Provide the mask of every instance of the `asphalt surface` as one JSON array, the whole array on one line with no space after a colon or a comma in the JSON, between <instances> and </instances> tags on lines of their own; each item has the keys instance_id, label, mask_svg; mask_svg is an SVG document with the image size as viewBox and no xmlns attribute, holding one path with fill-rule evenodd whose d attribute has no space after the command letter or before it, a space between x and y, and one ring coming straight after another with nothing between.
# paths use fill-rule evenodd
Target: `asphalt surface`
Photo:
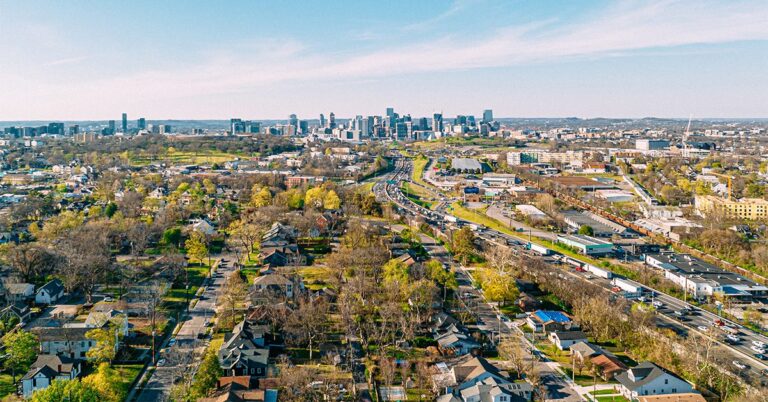
<instances>
[{"instance_id":1,"label":"asphalt surface","mask_svg":"<svg viewBox=\"0 0 768 402\"><path fill-rule=\"evenodd\" d=\"M768 345L768 338L746 328L733 324L739 328L739 342L735 344L725 343L725 333L712 325L717 316L705 310L695 309L696 313L681 320L673 313L687 304L676 298L656 291L655 300L661 301L663 305L658 311L658 326L669 328L682 336L687 336L693 332L710 337L718 342L715 352L716 359L720 367L748 380L753 384L768 385L768 366L762 361L755 357L756 351L752 349L753 341L759 341ZM414 204L400 193L397 185L389 185L384 182L380 182L373 188L379 198L395 202L399 207L410 214L417 215L436 221L437 225L444 224L446 220L441 212L428 210ZM512 247L524 254L532 254L525 247L525 232L516 237L490 229L476 230L476 236L486 241L490 241L500 246ZM387 179L396 181L410 179L410 161L400 159L397 168ZM575 277L598 284L608 291L613 287L610 281L581 273L571 272ZM550 257L546 257L544 262L561 265ZM735 362L745 365L744 369L738 367Z\"/></svg>"},{"instance_id":2,"label":"asphalt surface","mask_svg":"<svg viewBox=\"0 0 768 402\"><path fill-rule=\"evenodd\" d=\"M434 258L448 266L452 266L459 284L458 294L464 306L477 321L477 328L493 340L514 335L520 335L522 341L522 332L512 326L512 319L501 314L490 304L486 302L480 290L473 287L470 273L460 266L455 266L449 252L432 238L420 233L420 239L426 251ZM541 383L546 393L546 400L571 402L584 401L579 394L553 367L550 362L534 360L541 379ZM396 185L388 185L383 181L374 186L374 193L382 200L391 200L406 209L429 211L417 206L406 207ZM390 177L386 177L382 180L398 180L411 174L408 168L394 171ZM524 348L528 349L532 346L526 343Z\"/></svg>"},{"instance_id":3,"label":"asphalt surface","mask_svg":"<svg viewBox=\"0 0 768 402\"><path fill-rule=\"evenodd\" d=\"M231 259L227 259L226 263L220 263L212 279L201 295L197 303L189 311L187 319L175 337L175 344L168 346L168 341L163 346L165 351L161 355L161 359L165 360L162 366L158 366L135 400L139 402L147 402L166 401L174 384L178 380L185 369L194 368L199 364L208 341L198 339L198 334L203 333L207 330L206 321L212 320L215 312L217 296L228 275L234 270Z\"/></svg>"}]
</instances>

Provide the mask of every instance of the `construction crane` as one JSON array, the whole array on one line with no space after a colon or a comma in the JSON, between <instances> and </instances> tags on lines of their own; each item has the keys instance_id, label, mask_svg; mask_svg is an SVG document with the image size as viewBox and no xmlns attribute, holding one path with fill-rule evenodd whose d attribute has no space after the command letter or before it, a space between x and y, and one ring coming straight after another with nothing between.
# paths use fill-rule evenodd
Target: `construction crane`
<instances>
[{"instance_id":1,"label":"construction crane","mask_svg":"<svg viewBox=\"0 0 768 402\"><path fill-rule=\"evenodd\" d=\"M689 115L689 119L684 133L683 135L682 148L682 153L683 157L687 157L689 156L688 147L688 137L689 137L692 118L692 115Z\"/></svg>"},{"instance_id":2,"label":"construction crane","mask_svg":"<svg viewBox=\"0 0 768 402\"><path fill-rule=\"evenodd\" d=\"M710 174L720 177L727 178L727 182L728 200L732 200L732 182L733 176L727 175L726 174L710 172Z\"/></svg>"}]
</instances>

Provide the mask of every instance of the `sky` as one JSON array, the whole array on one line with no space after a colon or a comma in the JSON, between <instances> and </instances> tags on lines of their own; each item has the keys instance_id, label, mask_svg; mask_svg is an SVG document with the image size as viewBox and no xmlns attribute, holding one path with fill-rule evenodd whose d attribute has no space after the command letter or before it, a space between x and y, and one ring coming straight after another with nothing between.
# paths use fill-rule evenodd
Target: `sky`
<instances>
[{"instance_id":1,"label":"sky","mask_svg":"<svg viewBox=\"0 0 768 402\"><path fill-rule=\"evenodd\" d=\"M293 112L303 119L334 111L337 116L384 114L387 106L416 117L442 112L447 116L462 114L480 115L483 109L493 109L496 117L627 117L768 118L768 1L714 0L669 1L530 0L242 1L165 0L95 1L0 0L0 120L85 120L118 119L124 111L130 118L167 119L283 119Z\"/></svg>"}]
</instances>

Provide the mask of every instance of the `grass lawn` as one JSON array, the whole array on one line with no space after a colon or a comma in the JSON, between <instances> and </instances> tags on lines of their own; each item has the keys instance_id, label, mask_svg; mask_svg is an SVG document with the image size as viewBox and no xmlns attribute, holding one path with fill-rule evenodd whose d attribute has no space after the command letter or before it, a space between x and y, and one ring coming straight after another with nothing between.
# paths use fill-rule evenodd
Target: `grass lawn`
<instances>
[{"instance_id":1,"label":"grass lawn","mask_svg":"<svg viewBox=\"0 0 768 402\"><path fill-rule=\"evenodd\" d=\"M601 390L589 391L590 394L595 395L609 395L618 393L618 391L614 389L605 389Z\"/></svg>"},{"instance_id":2,"label":"grass lawn","mask_svg":"<svg viewBox=\"0 0 768 402\"><path fill-rule=\"evenodd\" d=\"M624 397L620 395L615 395L611 396L597 396L596 398L597 402L629 402L629 400Z\"/></svg>"},{"instance_id":3,"label":"grass lawn","mask_svg":"<svg viewBox=\"0 0 768 402\"><path fill-rule=\"evenodd\" d=\"M375 185L375 182L371 182L363 184L357 188L359 192L364 195L371 193L372 193L373 186Z\"/></svg>"},{"instance_id":4,"label":"grass lawn","mask_svg":"<svg viewBox=\"0 0 768 402\"><path fill-rule=\"evenodd\" d=\"M137 155L131 158L133 163L140 165L145 165L158 160L168 160L174 163L181 164L206 164L221 163L233 160L241 156L217 151L206 150L202 150L199 152L184 152L178 151L170 152L166 155L160 155L156 158L150 158L145 156Z\"/></svg>"},{"instance_id":5,"label":"grass lawn","mask_svg":"<svg viewBox=\"0 0 768 402\"><path fill-rule=\"evenodd\" d=\"M584 370L581 375L576 374L575 379L575 383L581 386L593 386L593 377L588 374L586 370ZM563 372L567 375L568 378L572 378L572 370L568 367L563 366L562 368ZM597 384L603 384L602 379L598 377L597 380Z\"/></svg>"},{"instance_id":6,"label":"grass lawn","mask_svg":"<svg viewBox=\"0 0 768 402\"><path fill-rule=\"evenodd\" d=\"M297 270L302 277L307 287L313 290L319 290L326 286L332 276L332 269L325 266L312 266Z\"/></svg>"},{"instance_id":7,"label":"grass lawn","mask_svg":"<svg viewBox=\"0 0 768 402\"><path fill-rule=\"evenodd\" d=\"M117 365L117 364L112 367L119 372L121 381L120 385L123 395L127 395L129 388L133 383L136 378L140 373L143 366L138 364L124 365Z\"/></svg>"},{"instance_id":8,"label":"grass lawn","mask_svg":"<svg viewBox=\"0 0 768 402\"><path fill-rule=\"evenodd\" d=\"M259 268L241 268L240 272L242 276L244 276L247 284L252 284L254 279L259 275Z\"/></svg>"},{"instance_id":9,"label":"grass lawn","mask_svg":"<svg viewBox=\"0 0 768 402\"><path fill-rule=\"evenodd\" d=\"M420 157L415 158L413 162L412 179L415 182L427 186L427 183L422 179L424 172L425 168L429 160L427 157L420 156Z\"/></svg>"}]
</instances>

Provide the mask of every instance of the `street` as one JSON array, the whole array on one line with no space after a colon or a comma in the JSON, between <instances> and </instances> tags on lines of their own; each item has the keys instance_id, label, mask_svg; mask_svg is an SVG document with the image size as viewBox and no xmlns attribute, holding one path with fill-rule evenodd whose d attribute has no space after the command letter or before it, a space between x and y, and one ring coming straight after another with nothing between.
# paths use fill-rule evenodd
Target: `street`
<instances>
[{"instance_id":1,"label":"street","mask_svg":"<svg viewBox=\"0 0 768 402\"><path fill-rule=\"evenodd\" d=\"M201 342L198 338L198 334L206 332L206 321L213 319L219 290L225 282L228 275L234 270L230 259L225 262L221 262L195 305L189 311L187 319L182 325L177 335L171 339L177 340L175 344L168 346L168 341L157 349L168 348L159 358L165 360L165 364L157 367L146 384L141 390L135 401L140 402L154 402L167 400L171 389L181 373L189 366L194 367L202 358L202 353L209 342Z\"/></svg>"}]
</instances>

